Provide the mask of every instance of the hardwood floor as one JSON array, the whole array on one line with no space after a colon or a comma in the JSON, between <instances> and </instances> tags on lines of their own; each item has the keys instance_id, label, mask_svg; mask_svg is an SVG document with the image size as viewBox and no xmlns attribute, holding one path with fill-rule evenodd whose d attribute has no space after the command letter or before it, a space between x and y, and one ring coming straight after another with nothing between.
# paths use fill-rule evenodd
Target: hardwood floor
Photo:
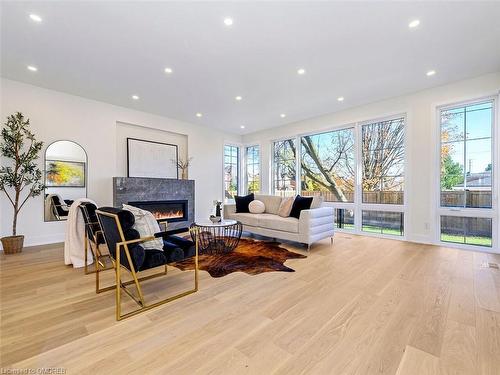
<instances>
[{"instance_id":1,"label":"hardwood floor","mask_svg":"<svg viewBox=\"0 0 500 375\"><path fill-rule=\"evenodd\" d=\"M64 368L67 374L271 374L500 374L500 270L484 267L487 262L500 263L500 256L368 237L338 234L332 248L328 239L314 246L306 259L289 260L286 264L295 269L296 273L269 273L252 276L236 273L215 280L202 270L199 292L118 323L114 317L114 293L94 294L94 275L84 275L82 270L63 266L62 246L47 246L28 249L17 255L1 256L1 366L5 368ZM146 298L155 299L175 290L191 287L191 273L169 268L169 276L146 282ZM290 250L305 251L287 244ZM110 271L106 277L111 283Z\"/></svg>"}]
</instances>

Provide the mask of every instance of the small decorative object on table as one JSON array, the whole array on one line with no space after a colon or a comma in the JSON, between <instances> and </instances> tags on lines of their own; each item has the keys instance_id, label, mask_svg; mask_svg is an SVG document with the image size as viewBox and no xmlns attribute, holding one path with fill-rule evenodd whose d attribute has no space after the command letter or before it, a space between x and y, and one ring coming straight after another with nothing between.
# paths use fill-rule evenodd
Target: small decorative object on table
<instances>
[{"instance_id":1,"label":"small decorative object on table","mask_svg":"<svg viewBox=\"0 0 500 375\"><path fill-rule=\"evenodd\" d=\"M211 214L209 218L212 223L219 223L221 221L221 217L216 216L212 215Z\"/></svg>"},{"instance_id":2,"label":"small decorative object on table","mask_svg":"<svg viewBox=\"0 0 500 375\"><path fill-rule=\"evenodd\" d=\"M210 215L210 217L209 218L212 223L218 223L220 222L222 218L221 219L222 214L221 213L221 209L222 201L217 200L213 200L213 204L215 207L215 215Z\"/></svg>"}]
</instances>

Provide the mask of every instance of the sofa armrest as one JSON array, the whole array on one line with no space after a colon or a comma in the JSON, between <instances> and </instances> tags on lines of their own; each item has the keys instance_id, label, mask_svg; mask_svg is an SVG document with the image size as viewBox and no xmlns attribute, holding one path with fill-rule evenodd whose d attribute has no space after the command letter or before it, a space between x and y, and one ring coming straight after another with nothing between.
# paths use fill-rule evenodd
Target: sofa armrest
<instances>
[{"instance_id":1,"label":"sofa armrest","mask_svg":"<svg viewBox=\"0 0 500 375\"><path fill-rule=\"evenodd\" d=\"M229 218L234 214L236 213L236 205L234 204L224 204L223 207L223 217L225 218Z\"/></svg>"},{"instance_id":2,"label":"sofa armrest","mask_svg":"<svg viewBox=\"0 0 500 375\"><path fill-rule=\"evenodd\" d=\"M303 235L308 235L316 233L318 231L333 231L334 225L334 207L324 207L326 206L318 208L305 210L301 211L299 219L299 233Z\"/></svg>"},{"instance_id":3,"label":"sofa armrest","mask_svg":"<svg viewBox=\"0 0 500 375\"><path fill-rule=\"evenodd\" d=\"M328 216L334 217L334 208L332 207L325 206L317 208L304 210L300 211L299 221L308 220Z\"/></svg>"}]
</instances>

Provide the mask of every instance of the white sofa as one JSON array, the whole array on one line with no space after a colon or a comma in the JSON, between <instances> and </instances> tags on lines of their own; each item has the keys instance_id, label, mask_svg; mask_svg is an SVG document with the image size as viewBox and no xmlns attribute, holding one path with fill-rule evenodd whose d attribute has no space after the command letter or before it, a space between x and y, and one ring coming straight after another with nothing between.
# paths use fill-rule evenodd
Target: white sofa
<instances>
[{"instance_id":1,"label":"white sofa","mask_svg":"<svg viewBox=\"0 0 500 375\"><path fill-rule=\"evenodd\" d=\"M224 218L240 221L243 225L243 231L274 238L293 241L303 243L307 245L309 250L312 243L330 237L333 244L334 228L334 209L331 207L320 207L301 211L299 220L293 217L282 217L278 215L278 211L282 198L278 196L256 194L254 199L262 201L265 205L265 212L261 214L245 213L236 213L236 208L235 204L228 204L224 205Z\"/></svg>"}]
</instances>

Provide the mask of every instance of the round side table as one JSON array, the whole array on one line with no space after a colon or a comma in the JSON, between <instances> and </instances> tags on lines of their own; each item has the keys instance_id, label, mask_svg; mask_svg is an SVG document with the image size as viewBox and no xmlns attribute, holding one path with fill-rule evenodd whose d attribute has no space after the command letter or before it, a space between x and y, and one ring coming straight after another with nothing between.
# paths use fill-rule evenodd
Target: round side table
<instances>
[{"instance_id":1,"label":"round side table","mask_svg":"<svg viewBox=\"0 0 500 375\"><path fill-rule=\"evenodd\" d=\"M222 220L221 222L213 223L210 221L202 221L191 224L190 228L197 228L199 235L199 251L203 254L208 254L227 253L233 251L237 246L241 237L242 231L242 226L241 222L233 220ZM196 242L195 233L196 231L191 231L192 240Z\"/></svg>"}]
</instances>

